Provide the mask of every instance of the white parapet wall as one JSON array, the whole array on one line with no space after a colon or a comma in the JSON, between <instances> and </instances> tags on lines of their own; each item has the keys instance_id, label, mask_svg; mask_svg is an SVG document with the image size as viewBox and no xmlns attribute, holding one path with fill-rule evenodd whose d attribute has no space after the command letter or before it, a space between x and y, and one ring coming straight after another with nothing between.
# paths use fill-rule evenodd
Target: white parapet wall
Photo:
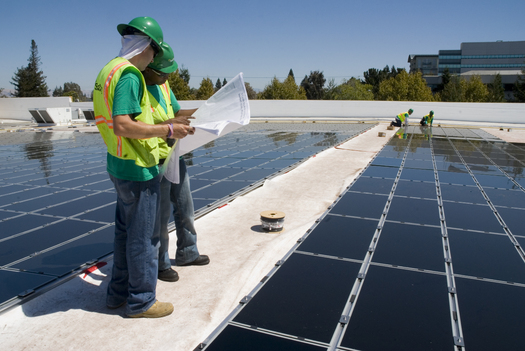
<instances>
[{"instance_id":1,"label":"white parapet wall","mask_svg":"<svg viewBox=\"0 0 525 351\"><path fill-rule=\"evenodd\" d=\"M525 103L457 103L435 102L377 101L331 101L323 100L319 101L309 100L250 100L250 110L252 118L270 119L285 118L328 119L385 120L393 120L398 113L405 112L411 107L414 111L410 119L410 123L416 123L432 109L435 113L435 123L467 122L502 125L511 124L521 124L525 128ZM198 108L204 101L180 101L181 108Z\"/></svg>"},{"instance_id":2,"label":"white parapet wall","mask_svg":"<svg viewBox=\"0 0 525 351\"><path fill-rule=\"evenodd\" d=\"M416 123L432 109L435 113L435 123L451 124L458 123L480 123L495 126L517 125L525 127L525 103L462 103L428 102L384 101L344 101L312 100L250 100L250 107L251 117L255 119L287 119L292 118L319 119L380 120L393 120L397 114L412 108L414 112L410 119L410 123ZM92 102L72 103L69 97L57 97L55 98L16 98L0 99L0 119L16 119L29 121L33 120L28 108L67 107L72 107L73 119L82 117L75 117L75 111L93 110ZM199 108L205 101L179 101L182 108Z\"/></svg>"}]
</instances>

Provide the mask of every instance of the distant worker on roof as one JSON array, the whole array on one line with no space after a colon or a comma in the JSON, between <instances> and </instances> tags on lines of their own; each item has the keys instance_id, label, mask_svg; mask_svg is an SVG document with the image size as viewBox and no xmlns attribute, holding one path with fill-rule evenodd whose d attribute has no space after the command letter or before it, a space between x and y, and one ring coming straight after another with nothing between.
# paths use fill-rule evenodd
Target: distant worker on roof
<instances>
[{"instance_id":1,"label":"distant worker on roof","mask_svg":"<svg viewBox=\"0 0 525 351\"><path fill-rule=\"evenodd\" d=\"M421 125L424 126L428 126L426 125L432 126L433 121L434 117L434 112L432 109L428 114L423 117L422 118L420 122Z\"/></svg>"},{"instance_id":2,"label":"distant worker on roof","mask_svg":"<svg viewBox=\"0 0 525 351\"><path fill-rule=\"evenodd\" d=\"M209 257L205 255L200 255L197 246L197 235L194 225L194 207L191 192L189 178L186 168L185 159L177 157L170 162L179 162L179 183L172 183L164 177L161 181L160 226L159 268L158 279L163 281L174 282L179 279L178 274L172 267L168 252L169 246L169 238L168 225L172 206L177 238L177 247L175 258L177 266L205 265L210 262ZM173 93L167 80L170 73L175 72L179 66L174 58L173 49L164 41L161 45L164 53L156 57L152 63L142 72L145 79L153 113L154 123L162 123L171 118L179 124L190 125L191 115L198 109L182 109ZM170 138L167 142L159 138L159 168L164 163L168 156L174 143ZM175 154L171 157L179 156Z\"/></svg>"},{"instance_id":3,"label":"distant worker on roof","mask_svg":"<svg viewBox=\"0 0 525 351\"><path fill-rule=\"evenodd\" d=\"M409 109L407 112L401 113L396 116L395 120L391 122L390 126L393 126L400 127L403 125L408 126L408 124L409 116L413 113L413 109Z\"/></svg>"},{"instance_id":4,"label":"distant worker on roof","mask_svg":"<svg viewBox=\"0 0 525 351\"><path fill-rule=\"evenodd\" d=\"M126 24L119 24L117 29L121 35L122 47L118 56L110 61L98 74L95 84L93 100L96 124L107 147L107 170L116 190L117 196L115 216L115 227L113 265L111 277L107 291L106 306L112 310L126 305L126 315L130 317L158 318L173 313L173 304L156 301L156 289L158 268L160 186L158 137L171 138L182 138L194 132L192 127L167 120L162 124L154 125L150 102L142 72L157 54L162 54L163 31L156 21L149 17L138 17Z\"/></svg>"}]
</instances>

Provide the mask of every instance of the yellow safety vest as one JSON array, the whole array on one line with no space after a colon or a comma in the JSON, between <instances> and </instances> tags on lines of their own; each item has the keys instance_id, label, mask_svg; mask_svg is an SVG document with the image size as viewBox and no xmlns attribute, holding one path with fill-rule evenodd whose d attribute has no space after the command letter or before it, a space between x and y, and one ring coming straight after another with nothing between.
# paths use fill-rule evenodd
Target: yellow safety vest
<instances>
[{"instance_id":1,"label":"yellow safety vest","mask_svg":"<svg viewBox=\"0 0 525 351\"><path fill-rule=\"evenodd\" d=\"M396 116L402 121L400 122L404 123L405 119L408 114L408 112L404 112L406 113L401 113Z\"/></svg>"},{"instance_id":2,"label":"yellow safety vest","mask_svg":"<svg viewBox=\"0 0 525 351\"><path fill-rule=\"evenodd\" d=\"M173 110L171 106L171 95L170 93L171 89L167 80L165 83L159 86L163 97L166 104L167 113L162 106L148 90L148 93L151 104L154 122L156 124L161 123L167 120L175 117ZM159 152L159 158L163 159L167 158L171 149L168 145L162 138L158 138Z\"/></svg>"},{"instance_id":3,"label":"yellow safety vest","mask_svg":"<svg viewBox=\"0 0 525 351\"><path fill-rule=\"evenodd\" d=\"M143 95L140 102L142 113L134 119L149 124L154 124L151 107L144 79L138 69L127 60L120 57L117 57L109 62L100 72L96 80L95 87L93 94L93 101L96 124L105 143L109 154L121 159L134 160L137 166L148 168L158 165L159 155L158 138L138 139L133 139L124 137L116 136L113 131L113 123L112 114L114 91L121 76L125 70L134 70L139 73L143 87Z\"/></svg>"},{"instance_id":4,"label":"yellow safety vest","mask_svg":"<svg viewBox=\"0 0 525 351\"><path fill-rule=\"evenodd\" d=\"M428 124L432 124L434 116L435 115L430 116L430 114L428 114L423 117L426 123Z\"/></svg>"}]
</instances>

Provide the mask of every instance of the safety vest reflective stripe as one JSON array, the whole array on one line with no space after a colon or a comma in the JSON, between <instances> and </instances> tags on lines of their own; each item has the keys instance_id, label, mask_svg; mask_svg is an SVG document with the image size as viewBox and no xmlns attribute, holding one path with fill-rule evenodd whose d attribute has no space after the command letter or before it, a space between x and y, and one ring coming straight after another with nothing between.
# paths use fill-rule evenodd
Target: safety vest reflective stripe
<instances>
[{"instance_id":1,"label":"safety vest reflective stripe","mask_svg":"<svg viewBox=\"0 0 525 351\"><path fill-rule=\"evenodd\" d=\"M104 116L100 115L98 117L97 115L95 119L96 121L96 125L103 124L105 123L108 127L109 129L113 129L113 124L112 120L106 120L106 118ZM117 137L118 142L117 143L117 154L122 154L122 145L120 137Z\"/></svg>"},{"instance_id":2,"label":"safety vest reflective stripe","mask_svg":"<svg viewBox=\"0 0 525 351\"><path fill-rule=\"evenodd\" d=\"M161 85L161 89L162 87L165 91L166 95L165 95L167 99L166 100L166 104L168 109L171 103L171 95L168 87L166 83L165 83Z\"/></svg>"},{"instance_id":3,"label":"safety vest reflective stripe","mask_svg":"<svg viewBox=\"0 0 525 351\"><path fill-rule=\"evenodd\" d=\"M408 113L401 113L398 115L397 116L401 121L402 122L406 121L405 120L405 118Z\"/></svg>"},{"instance_id":4,"label":"safety vest reflective stripe","mask_svg":"<svg viewBox=\"0 0 525 351\"><path fill-rule=\"evenodd\" d=\"M111 120L106 120L106 118L104 116L100 115L95 117L96 125L97 125L105 123L108 127L108 128L113 129L113 121Z\"/></svg>"},{"instance_id":5,"label":"safety vest reflective stripe","mask_svg":"<svg viewBox=\"0 0 525 351\"><path fill-rule=\"evenodd\" d=\"M104 86L103 94L105 103L108 113L110 119L112 119L112 111L109 104L109 99L108 97L109 89L108 89L116 71L125 65L131 65L131 63L127 62L122 62L114 67L111 71L106 80Z\"/></svg>"},{"instance_id":6,"label":"safety vest reflective stripe","mask_svg":"<svg viewBox=\"0 0 525 351\"><path fill-rule=\"evenodd\" d=\"M113 129L112 115L112 111L109 104L109 97L108 99L109 91L109 87L116 71L117 71L122 67L126 65L132 65L128 62L122 62L114 67L111 71L107 78L105 82L103 91L104 101L108 112L109 120L104 119L109 128ZM117 156L122 157L123 152L122 151L122 141L120 136L116 136L117 138L117 151L116 149Z\"/></svg>"}]
</instances>

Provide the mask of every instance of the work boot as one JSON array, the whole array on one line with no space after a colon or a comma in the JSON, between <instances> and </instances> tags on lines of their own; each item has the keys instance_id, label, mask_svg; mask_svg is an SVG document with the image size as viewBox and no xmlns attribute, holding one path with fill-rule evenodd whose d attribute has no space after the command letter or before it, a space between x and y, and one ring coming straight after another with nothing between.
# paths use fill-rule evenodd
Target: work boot
<instances>
[{"instance_id":1,"label":"work boot","mask_svg":"<svg viewBox=\"0 0 525 351\"><path fill-rule=\"evenodd\" d=\"M191 262L182 264L177 264L178 266L182 266L199 265L205 265L209 264L210 260L208 256L206 255L199 255L198 258Z\"/></svg>"},{"instance_id":2,"label":"work boot","mask_svg":"<svg viewBox=\"0 0 525 351\"><path fill-rule=\"evenodd\" d=\"M158 272L158 279L163 281L170 282L175 282L179 280L179 277L177 272L171 268L167 268L169 269L163 270Z\"/></svg>"},{"instance_id":3,"label":"work boot","mask_svg":"<svg viewBox=\"0 0 525 351\"><path fill-rule=\"evenodd\" d=\"M128 317L133 318L158 318L170 315L173 312L174 308L172 304L168 302L164 302L156 301L147 311L134 315L128 315Z\"/></svg>"}]
</instances>

